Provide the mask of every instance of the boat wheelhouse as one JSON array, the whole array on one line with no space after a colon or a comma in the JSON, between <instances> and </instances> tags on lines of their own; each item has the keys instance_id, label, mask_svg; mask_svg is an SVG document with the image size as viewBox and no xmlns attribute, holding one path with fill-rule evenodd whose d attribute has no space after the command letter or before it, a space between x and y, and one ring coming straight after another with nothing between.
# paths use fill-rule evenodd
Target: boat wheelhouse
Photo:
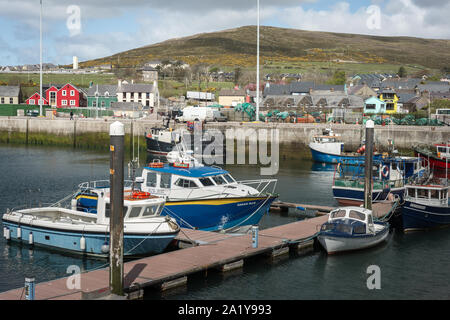
<instances>
[{"instance_id":1,"label":"boat wheelhouse","mask_svg":"<svg viewBox=\"0 0 450 320\"><path fill-rule=\"evenodd\" d=\"M386 240L389 233L389 223L374 221L372 211L364 208L363 207L342 207L330 212L328 221L322 225L321 229L318 235L318 239L321 244L328 254L346 251L358 250L374 246Z\"/></svg>"},{"instance_id":2,"label":"boat wheelhouse","mask_svg":"<svg viewBox=\"0 0 450 320\"><path fill-rule=\"evenodd\" d=\"M388 200L390 196L402 200L405 189L405 184L408 179L412 179L423 174L424 169L421 165L419 158L411 157L396 157L394 158L383 158L374 162L373 171L373 179L372 202L379 202ZM334 198L338 201L339 205L360 205L364 203L364 181L365 177L364 168L364 163L361 163L357 166L339 163L336 168L332 184L332 190Z\"/></svg>"},{"instance_id":3,"label":"boat wheelhouse","mask_svg":"<svg viewBox=\"0 0 450 320\"><path fill-rule=\"evenodd\" d=\"M184 161L177 161L163 166L152 163L143 168L141 179L137 180L141 183L141 190L166 199L166 204L162 214L176 218L178 223L183 227L211 231L226 231L231 232L246 231L253 225L257 225L264 214L269 211L271 203L278 197L274 192L278 180L272 179L266 179L237 182L229 172L221 168L213 166L205 166L196 164L188 158Z\"/></svg>"},{"instance_id":4,"label":"boat wheelhouse","mask_svg":"<svg viewBox=\"0 0 450 320\"><path fill-rule=\"evenodd\" d=\"M405 201L402 207L402 213L403 231L409 231L433 228L450 225L450 212L448 192L449 188L446 182L440 179L436 179L420 183L414 183L406 185Z\"/></svg>"},{"instance_id":5,"label":"boat wheelhouse","mask_svg":"<svg viewBox=\"0 0 450 320\"><path fill-rule=\"evenodd\" d=\"M4 235L7 239L35 245L43 246L82 254L107 257L109 253L109 235L110 203L109 188L99 187L99 181L89 183L83 183L75 194L60 201L53 205L28 209L12 209L3 215ZM138 256L162 253L180 230L175 220L161 215L165 203L164 199L140 192L127 190L124 195L124 256Z\"/></svg>"}]
</instances>

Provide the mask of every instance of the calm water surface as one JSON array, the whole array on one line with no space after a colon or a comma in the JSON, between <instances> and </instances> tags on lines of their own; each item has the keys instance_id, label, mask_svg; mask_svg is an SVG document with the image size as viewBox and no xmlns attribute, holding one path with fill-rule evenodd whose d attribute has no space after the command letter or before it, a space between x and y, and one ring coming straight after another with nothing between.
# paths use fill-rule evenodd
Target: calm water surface
<instances>
[{"instance_id":1,"label":"calm water surface","mask_svg":"<svg viewBox=\"0 0 450 320\"><path fill-rule=\"evenodd\" d=\"M256 299L289 300L314 299L450 299L450 228L433 231L407 234L392 231L389 241L384 245L365 251L328 257L324 252L319 250L305 257L291 257L273 262L262 259L256 259L245 265L243 270L225 276L212 273L205 277L198 275L189 280L187 288L164 295L149 293L146 299L190 299L196 300L213 299L236 300ZM52 148L0 146L0 215L10 208L25 204L52 203L73 192L79 183L91 180L109 179L109 154L94 152ZM107 261L73 256L38 248L31 250L25 245L9 244L1 237L0 242L0 292L23 286L25 276L34 276L40 282L67 276L67 266L77 265L84 271L108 266ZM281 161L278 176L277 190L281 200L294 202L336 206L331 191L333 172L330 168L304 161ZM270 213L261 220L262 229L303 219L297 212L292 211L288 214ZM234 177L241 180L259 178L259 168L252 166L227 166ZM369 265L378 265L381 270L381 290L368 290L366 283L369 276L366 272Z\"/></svg>"}]
</instances>

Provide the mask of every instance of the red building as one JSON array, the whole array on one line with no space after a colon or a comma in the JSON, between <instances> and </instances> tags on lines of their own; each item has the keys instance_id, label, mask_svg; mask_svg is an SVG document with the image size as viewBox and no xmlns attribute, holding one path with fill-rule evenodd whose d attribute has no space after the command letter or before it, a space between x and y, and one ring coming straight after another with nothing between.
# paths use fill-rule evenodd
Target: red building
<instances>
[{"instance_id":1,"label":"red building","mask_svg":"<svg viewBox=\"0 0 450 320\"><path fill-rule=\"evenodd\" d=\"M40 95L40 94L36 92L36 93L31 96L31 97L26 100L26 104L29 105L39 105ZM48 101L47 99L43 99L43 105L48 105Z\"/></svg>"},{"instance_id":2,"label":"red building","mask_svg":"<svg viewBox=\"0 0 450 320\"><path fill-rule=\"evenodd\" d=\"M87 107L86 93L73 85L67 84L61 87L52 86L45 91L46 105L49 105L53 107L62 108ZM32 104L32 96L27 100L27 104Z\"/></svg>"}]
</instances>

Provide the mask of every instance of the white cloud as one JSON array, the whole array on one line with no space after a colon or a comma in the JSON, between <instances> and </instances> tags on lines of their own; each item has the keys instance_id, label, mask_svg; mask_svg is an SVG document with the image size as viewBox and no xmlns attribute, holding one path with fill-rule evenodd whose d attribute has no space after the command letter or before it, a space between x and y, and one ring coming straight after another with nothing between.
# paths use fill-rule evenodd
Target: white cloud
<instances>
[{"instance_id":1,"label":"white cloud","mask_svg":"<svg viewBox=\"0 0 450 320\"><path fill-rule=\"evenodd\" d=\"M256 24L256 0L235 0L221 1L199 0L184 1L174 0L77 0L43 0L45 9L44 20L44 43L47 48L47 58L55 63L70 63L73 55L79 56L81 61L110 55L126 50L152 44L173 38ZM261 0L261 23L267 25L269 21L278 21L285 27L309 30L390 36L407 36L450 39L450 27L448 17L450 10L450 2L445 0L372 0L373 4L381 7L380 29L368 29L367 22L370 15L366 12L367 7L362 6L355 11L345 0L335 3L329 7L322 1L317 3L324 6L320 9L303 9L302 4L317 0ZM0 0L0 16L6 18L0 25L9 28L3 39L15 37L9 48L31 47L36 46L33 51L38 48L39 8L39 1L35 0L10 1ZM68 5L80 5L82 22L92 23L101 17L102 21L108 21L113 28L109 31L90 30L84 27L80 36L70 37L65 25L68 15L66 11ZM14 52L6 48L0 57L0 64L8 64L6 57L16 56L19 64L26 56L28 64L31 56L23 51ZM125 27L121 30L114 28L114 21L126 19L137 17L135 21L130 21L130 30ZM108 30L108 22L103 25L102 30Z\"/></svg>"}]
</instances>

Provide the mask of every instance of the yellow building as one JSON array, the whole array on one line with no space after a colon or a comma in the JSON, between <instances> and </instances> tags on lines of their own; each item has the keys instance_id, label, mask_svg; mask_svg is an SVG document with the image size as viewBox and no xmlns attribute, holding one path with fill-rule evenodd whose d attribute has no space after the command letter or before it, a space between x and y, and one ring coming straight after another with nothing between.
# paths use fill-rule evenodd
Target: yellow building
<instances>
[{"instance_id":1,"label":"yellow building","mask_svg":"<svg viewBox=\"0 0 450 320\"><path fill-rule=\"evenodd\" d=\"M219 97L218 102L220 105L227 106L235 106L242 103L245 103L245 99L246 95L245 90L232 90L222 89L219 94Z\"/></svg>"},{"instance_id":2,"label":"yellow building","mask_svg":"<svg viewBox=\"0 0 450 320\"><path fill-rule=\"evenodd\" d=\"M386 113L390 114L397 113L398 113L398 104L399 98L396 93L396 92L391 89L385 89L381 90L378 96L378 98L386 104Z\"/></svg>"}]
</instances>

